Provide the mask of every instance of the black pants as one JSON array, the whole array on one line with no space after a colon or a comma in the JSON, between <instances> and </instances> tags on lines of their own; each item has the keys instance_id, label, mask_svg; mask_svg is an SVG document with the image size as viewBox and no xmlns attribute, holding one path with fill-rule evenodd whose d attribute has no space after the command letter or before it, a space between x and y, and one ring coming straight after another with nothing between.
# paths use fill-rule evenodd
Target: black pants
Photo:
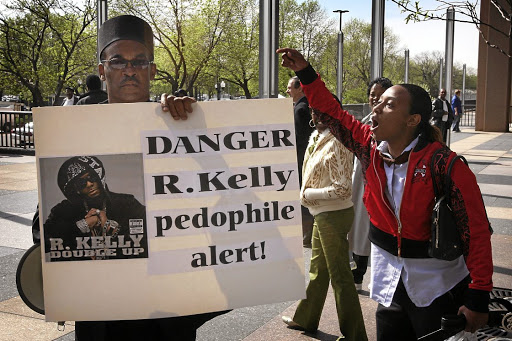
<instances>
[{"instance_id":1,"label":"black pants","mask_svg":"<svg viewBox=\"0 0 512 341\"><path fill-rule=\"evenodd\" d=\"M447 122L441 120L441 118L440 118L436 120L435 125L437 127L438 127L441 133L443 138L443 142L445 142L446 144L447 134L447 129L451 128L450 127Z\"/></svg>"},{"instance_id":2,"label":"black pants","mask_svg":"<svg viewBox=\"0 0 512 341\"><path fill-rule=\"evenodd\" d=\"M367 256L363 256L357 255L353 252L353 259L356 264L357 268L353 270L352 271L353 276L354 280L354 283L359 284L363 282L363 278L367 270L367 268L369 257Z\"/></svg>"},{"instance_id":3,"label":"black pants","mask_svg":"<svg viewBox=\"0 0 512 341\"><path fill-rule=\"evenodd\" d=\"M203 324L209 320L228 311L217 312L169 318L137 320L115 321L77 321L75 324L75 341L136 341L147 340L156 341L160 340L164 341L195 341L197 329Z\"/></svg>"},{"instance_id":4,"label":"black pants","mask_svg":"<svg viewBox=\"0 0 512 341\"><path fill-rule=\"evenodd\" d=\"M456 114L452 125L452 131L456 132L460 132L460 130L459 126L460 122L461 114L457 115Z\"/></svg>"},{"instance_id":5,"label":"black pants","mask_svg":"<svg viewBox=\"0 0 512 341\"><path fill-rule=\"evenodd\" d=\"M418 307L410 300L401 278L399 282L390 307L385 307L379 303L376 313L377 337L377 341L388 341L392 340L401 341L418 340L416 339L441 328L441 319L443 315L452 314L457 314L459 308L462 304L463 294L469 283L468 276L450 291L435 300L427 307Z\"/></svg>"},{"instance_id":6,"label":"black pants","mask_svg":"<svg viewBox=\"0 0 512 341\"><path fill-rule=\"evenodd\" d=\"M311 247L314 218L309 212L309 211L306 207L302 206L301 205L302 217L302 222L303 242L303 246Z\"/></svg>"}]
</instances>

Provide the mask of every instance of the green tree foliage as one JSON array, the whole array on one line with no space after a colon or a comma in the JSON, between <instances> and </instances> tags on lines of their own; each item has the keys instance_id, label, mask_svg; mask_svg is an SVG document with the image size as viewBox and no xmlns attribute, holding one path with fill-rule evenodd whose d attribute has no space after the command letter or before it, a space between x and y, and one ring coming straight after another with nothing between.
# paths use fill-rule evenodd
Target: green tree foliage
<instances>
[{"instance_id":1,"label":"green tree foliage","mask_svg":"<svg viewBox=\"0 0 512 341\"><path fill-rule=\"evenodd\" d=\"M16 94L23 92L24 88L29 89L35 103L42 100L41 82L46 81L39 76L43 73L40 69L45 67L41 57L41 51L43 50L44 36L49 27L44 23L33 22L31 14L26 16L18 18L11 18L1 17L1 24L0 67L2 87L5 93Z\"/></svg>"},{"instance_id":2,"label":"green tree foliage","mask_svg":"<svg viewBox=\"0 0 512 341\"><path fill-rule=\"evenodd\" d=\"M295 0L281 0L279 12L279 46L284 47L293 47L300 51L317 69L320 72L324 70L324 66L323 62L326 54L329 50L329 45L336 28L336 21L329 17L325 9L321 7L320 2L316 0L306 0L302 2L298 2ZM289 79L296 74L287 69L279 68L279 89L284 95ZM335 58L336 54L330 57ZM330 68L326 65L326 69Z\"/></svg>"},{"instance_id":3,"label":"green tree foliage","mask_svg":"<svg viewBox=\"0 0 512 341\"><path fill-rule=\"evenodd\" d=\"M343 26L344 38L343 83L343 103L367 103L367 86L371 80L370 78L371 68L370 63L371 59L371 24L358 19L351 19ZM397 48L399 43L399 39L390 29L386 27L384 37L384 63L383 76L389 78L396 83L403 79L403 65L400 65L400 57ZM336 58L332 58L334 64Z\"/></svg>"},{"instance_id":4,"label":"green tree foliage","mask_svg":"<svg viewBox=\"0 0 512 341\"><path fill-rule=\"evenodd\" d=\"M209 62L215 49L223 37L225 31L230 24L239 4L237 0L162 0L158 1L150 0L133 1L129 0L120 0L114 4L117 12L134 14L148 21L153 28L156 41L155 59L158 67L156 87L170 86L172 91L182 88L186 90L189 94L193 93L194 86L198 78Z\"/></svg>"},{"instance_id":5,"label":"green tree foliage","mask_svg":"<svg viewBox=\"0 0 512 341\"><path fill-rule=\"evenodd\" d=\"M0 18L0 70L8 75L7 78L19 92L30 91L34 107L44 105L44 97L52 95L58 98L65 84L76 85L77 81L92 71L95 63L95 31L91 26L95 18L95 2L91 0L78 4L65 0L16 0L5 7Z\"/></svg>"},{"instance_id":6,"label":"green tree foliage","mask_svg":"<svg viewBox=\"0 0 512 341\"><path fill-rule=\"evenodd\" d=\"M409 82L415 84L419 85L426 89L433 98L438 96L439 92L440 67L440 63L443 58L443 54L439 51L422 52L410 61L410 71ZM452 79L452 89L462 89L463 77L463 69L462 65L455 64L453 68ZM466 89L476 89L476 75L474 70L466 70ZM443 83L445 75L443 72ZM445 68L443 64L443 71L445 71Z\"/></svg>"},{"instance_id":7,"label":"green tree foliage","mask_svg":"<svg viewBox=\"0 0 512 341\"><path fill-rule=\"evenodd\" d=\"M431 52L424 52L415 57L410 63L410 75L409 82L422 86L432 97L437 97L439 92L440 66L440 59L442 59L442 54L438 51L433 51Z\"/></svg>"},{"instance_id":8,"label":"green tree foliage","mask_svg":"<svg viewBox=\"0 0 512 341\"><path fill-rule=\"evenodd\" d=\"M211 67L208 73L213 81L221 73L224 79L232 85L231 93L238 96L243 95L248 99L252 98L252 94L258 91L259 62L258 58L259 44L259 22L258 18L259 8L259 0L242 0L236 5L237 11L233 15L231 24L225 30L223 39L220 42L214 53L215 56L212 61L213 70ZM234 88L239 88L238 92Z\"/></svg>"},{"instance_id":9,"label":"green tree foliage","mask_svg":"<svg viewBox=\"0 0 512 341\"><path fill-rule=\"evenodd\" d=\"M151 93L158 94L184 88L189 94L206 93L215 97L215 84L221 81L228 83L224 91L237 96L253 97L258 94L259 0L119 0L109 2L109 16L133 14L143 18L153 26L155 37L155 58L158 69L156 81L152 83ZM75 86L86 74L96 72L96 59L95 0L87 0L77 3L71 0L15 0L1 12L0 19L0 88L6 94L22 94L33 98L34 105L42 105L45 96L59 96L65 85ZM281 0L279 14L279 46L298 48L315 67L331 90L336 91L338 21L330 17L318 0ZM363 103L367 101L366 91L370 76L371 24L357 19L350 19L343 27L344 36L343 103ZM410 59L409 81L423 86L435 97L438 91L440 53L426 53ZM383 75L396 83L404 82L404 59L397 36L387 26L385 30ZM279 68L279 91L284 95L288 81L295 74L284 68ZM462 88L461 66L454 66L454 87ZM465 86L470 89L476 82L476 76L469 69Z\"/></svg>"}]
</instances>

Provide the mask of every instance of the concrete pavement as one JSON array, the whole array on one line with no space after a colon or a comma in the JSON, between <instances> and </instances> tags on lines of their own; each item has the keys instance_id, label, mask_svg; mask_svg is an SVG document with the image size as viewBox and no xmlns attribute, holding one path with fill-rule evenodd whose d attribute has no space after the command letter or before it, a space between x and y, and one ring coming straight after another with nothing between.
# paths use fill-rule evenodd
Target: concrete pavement
<instances>
[{"instance_id":1,"label":"concrete pavement","mask_svg":"<svg viewBox=\"0 0 512 341\"><path fill-rule=\"evenodd\" d=\"M30 226L32 216L37 204L37 182L35 157L29 156L0 154L0 260L1 268L0 291L0 340L16 341L20 340L74 340L74 330L73 323L66 324L64 331L58 330L56 323L46 323L43 316L32 311L21 300L16 289L15 278L16 267L25 250L32 245ZM460 133L452 133L451 149L465 156L477 178L494 232L492 239L494 263L494 286L512 288L512 259L509 254L512 249L512 135L508 133L481 133L466 128ZM219 340L223 341L238 340L250 341L267 340L336 340L339 335L333 292L329 292L320 324L319 331L315 334L308 334L287 328L280 320L281 315L292 315L298 302L288 302L238 309L209 321L199 329L197 340L204 341ZM360 298L367 329L369 340L375 340L375 328L374 315L376 304L363 293ZM310 249L304 249L305 259L309 265ZM367 287L369 276L365 276L363 288Z\"/></svg>"}]
</instances>

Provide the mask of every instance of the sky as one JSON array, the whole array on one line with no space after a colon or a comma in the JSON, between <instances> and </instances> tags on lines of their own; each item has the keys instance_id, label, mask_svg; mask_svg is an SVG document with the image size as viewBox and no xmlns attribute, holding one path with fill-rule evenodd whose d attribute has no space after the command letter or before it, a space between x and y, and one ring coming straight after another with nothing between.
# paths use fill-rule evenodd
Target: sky
<instances>
[{"instance_id":1,"label":"sky","mask_svg":"<svg viewBox=\"0 0 512 341\"><path fill-rule=\"evenodd\" d=\"M393 33L399 37L399 49L404 50L408 47L411 60L421 52L436 51L440 51L444 57L445 51L446 22L438 20L434 21L413 23L406 24L405 21L406 14L401 12L396 4L388 0L385 0L385 26L391 28ZM478 44L479 34L476 28L473 24L461 23L456 22L454 32L454 64L466 64L469 73L469 68L474 69L474 73L476 73L478 61ZM353 17L371 23L372 7L372 0L354 0L350 1L336 0L319 0L322 7L336 19L336 28L339 28L339 13L333 13L334 10L348 10L349 12L343 14L342 24L346 22ZM435 8L438 3L433 0L420 0L420 6L430 9Z\"/></svg>"}]
</instances>

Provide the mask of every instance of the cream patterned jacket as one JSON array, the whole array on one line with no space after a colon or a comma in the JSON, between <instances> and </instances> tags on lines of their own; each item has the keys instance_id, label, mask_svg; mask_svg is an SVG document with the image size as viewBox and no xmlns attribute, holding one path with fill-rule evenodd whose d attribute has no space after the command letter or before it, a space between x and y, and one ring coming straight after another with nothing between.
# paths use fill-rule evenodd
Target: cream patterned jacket
<instances>
[{"instance_id":1,"label":"cream patterned jacket","mask_svg":"<svg viewBox=\"0 0 512 341\"><path fill-rule=\"evenodd\" d=\"M305 155L302 172L303 176L303 181L300 194L301 204L309 209L310 213L314 216L322 212L339 210L348 208L354 206L351 200L352 191L353 154L346 148L327 129L321 133L315 130L310 137L308 146ZM317 139L316 146L314 140Z\"/></svg>"}]
</instances>

